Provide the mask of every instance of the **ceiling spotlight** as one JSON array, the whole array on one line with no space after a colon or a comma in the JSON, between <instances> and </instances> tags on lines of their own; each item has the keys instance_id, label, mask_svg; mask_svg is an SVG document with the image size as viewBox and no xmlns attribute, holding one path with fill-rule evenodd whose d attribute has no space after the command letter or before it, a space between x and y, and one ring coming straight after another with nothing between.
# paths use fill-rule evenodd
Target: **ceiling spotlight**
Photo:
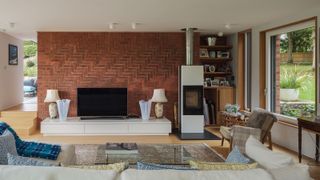
<instances>
[{"instance_id":1,"label":"ceiling spotlight","mask_svg":"<svg viewBox=\"0 0 320 180\"><path fill-rule=\"evenodd\" d=\"M225 28L227 29L231 29L231 24L225 24Z\"/></svg>"},{"instance_id":2,"label":"ceiling spotlight","mask_svg":"<svg viewBox=\"0 0 320 180\"><path fill-rule=\"evenodd\" d=\"M109 23L109 29L114 29L116 24L117 23Z\"/></svg>"},{"instance_id":3,"label":"ceiling spotlight","mask_svg":"<svg viewBox=\"0 0 320 180\"><path fill-rule=\"evenodd\" d=\"M131 25L132 29L136 29L137 23L133 22Z\"/></svg>"},{"instance_id":4,"label":"ceiling spotlight","mask_svg":"<svg viewBox=\"0 0 320 180\"><path fill-rule=\"evenodd\" d=\"M15 23L14 22L10 22L9 24L11 28L14 28L15 27Z\"/></svg>"},{"instance_id":5,"label":"ceiling spotlight","mask_svg":"<svg viewBox=\"0 0 320 180\"><path fill-rule=\"evenodd\" d=\"M218 32L217 36L218 35L220 37L221 37L225 34L222 32Z\"/></svg>"}]
</instances>

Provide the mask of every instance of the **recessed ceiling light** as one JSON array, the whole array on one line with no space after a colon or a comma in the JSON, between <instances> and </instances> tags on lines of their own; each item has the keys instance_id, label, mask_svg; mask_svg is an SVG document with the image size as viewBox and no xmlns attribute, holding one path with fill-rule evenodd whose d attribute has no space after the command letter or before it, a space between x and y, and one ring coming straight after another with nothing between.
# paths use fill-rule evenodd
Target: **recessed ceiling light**
<instances>
[{"instance_id":1,"label":"recessed ceiling light","mask_svg":"<svg viewBox=\"0 0 320 180\"><path fill-rule=\"evenodd\" d=\"M137 23L134 22L132 23L131 24L132 29L136 29Z\"/></svg>"},{"instance_id":2,"label":"recessed ceiling light","mask_svg":"<svg viewBox=\"0 0 320 180\"><path fill-rule=\"evenodd\" d=\"M227 29L231 29L231 24L225 24L225 28Z\"/></svg>"},{"instance_id":3,"label":"recessed ceiling light","mask_svg":"<svg viewBox=\"0 0 320 180\"><path fill-rule=\"evenodd\" d=\"M114 29L115 27L116 24L117 26L117 23L109 23L109 29Z\"/></svg>"}]
</instances>

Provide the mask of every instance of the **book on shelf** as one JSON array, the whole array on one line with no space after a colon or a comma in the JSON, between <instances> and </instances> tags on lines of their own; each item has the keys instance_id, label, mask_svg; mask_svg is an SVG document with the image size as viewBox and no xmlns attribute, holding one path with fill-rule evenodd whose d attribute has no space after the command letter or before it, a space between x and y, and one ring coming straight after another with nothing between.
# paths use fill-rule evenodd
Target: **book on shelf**
<instances>
[{"instance_id":1,"label":"book on shelf","mask_svg":"<svg viewBox=\"0 0 320 180\"><path fill-rule=\"evenodd\" d=\"M138 147L136 143L106 143L106 148L105 152L108 154L138 154Z\"/></svg>"}]
</instances>

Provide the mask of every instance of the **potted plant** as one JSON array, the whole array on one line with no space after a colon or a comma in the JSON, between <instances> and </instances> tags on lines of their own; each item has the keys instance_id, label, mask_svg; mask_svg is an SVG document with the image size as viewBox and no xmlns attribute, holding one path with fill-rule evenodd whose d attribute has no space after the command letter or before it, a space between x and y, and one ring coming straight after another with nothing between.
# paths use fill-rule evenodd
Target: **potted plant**
<instances>
[{"instance_id":1,"label":"potted plant","mask_svg":"<svg viewBox=\"0 0 320 180\"><path fill-rule=\"evenodd\" d=\"M297 71L296 67L292 70L288 70L288 68L283 68L281 69L280 88L280 100L287 101L297 101L299 97L299 89L303 88L304 87L304 83L308 75L306 73Z\"/></svg>"}]
</instances>

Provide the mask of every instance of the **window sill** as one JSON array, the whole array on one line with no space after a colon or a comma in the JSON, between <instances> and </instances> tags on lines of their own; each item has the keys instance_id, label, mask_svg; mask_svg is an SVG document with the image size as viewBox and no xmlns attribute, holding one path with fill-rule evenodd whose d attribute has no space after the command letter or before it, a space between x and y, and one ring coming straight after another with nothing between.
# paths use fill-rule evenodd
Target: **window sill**
<instances>
[{"instance_id":1,"label":"window sill","mask_svg":"<svg viewBox=\"0 0 320 180\"><path fill-rule=\"evenodd\" d=\"M291 117L276 113L273 114L278 118L278 119L277 123L291 127L296 128L298 128L297 118Z\"/></svg>"}]
</instances>

